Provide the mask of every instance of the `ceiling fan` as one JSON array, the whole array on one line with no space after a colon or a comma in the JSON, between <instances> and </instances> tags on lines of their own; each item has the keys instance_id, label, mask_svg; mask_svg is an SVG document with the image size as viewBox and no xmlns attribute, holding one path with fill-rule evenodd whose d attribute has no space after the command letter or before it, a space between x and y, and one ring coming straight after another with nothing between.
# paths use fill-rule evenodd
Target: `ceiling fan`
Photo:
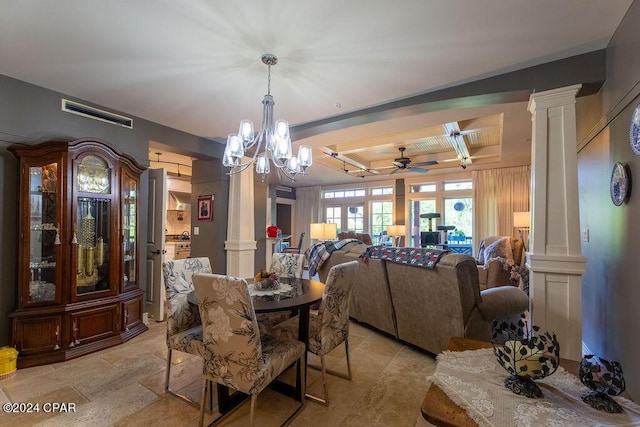
<instances>
[{"instance_id":1,"label":"ceiling fan","mask_svg":"<svg viewBox=\"0 0 640 427\"><path fill-rule=\"evenodd\" d=\"M404 156L405 147L398 147L401 157L394 159L393 164L396 168L389 175L395 173L399 171L408 171L420 173L425 173L429 170L419 166L428 166L437 164L438 162L434 160L430 161L426 161L415 163L413 166L411 163L411 159Z\"/></svg>"}]
</instances>

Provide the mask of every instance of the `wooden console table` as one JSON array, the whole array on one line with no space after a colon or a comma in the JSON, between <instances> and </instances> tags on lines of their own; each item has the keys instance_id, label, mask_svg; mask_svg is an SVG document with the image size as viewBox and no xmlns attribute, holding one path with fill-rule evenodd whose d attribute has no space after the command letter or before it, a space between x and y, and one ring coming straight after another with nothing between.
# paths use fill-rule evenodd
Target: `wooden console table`
<instances>
[{"instance_id":1,"label":"wooden console table","mask_svg":"<svg viewBox=\"0 0 640 427\"><path fill-rule=\"evenodd\" d=\"M423 417L432 424L443 427L477 427L477 423L472 420L467 414L465 410L453 403L442 389L436 385L432 383L429 388L422 403L421 410ZM458 351L475 350L493 347L490 343L481 341L456 337L452 337L448 344L448 350L453 351ZM576 361L561 359L559 364L568 372L577 375L580 363Z\"/></svg>"}]
</instances>

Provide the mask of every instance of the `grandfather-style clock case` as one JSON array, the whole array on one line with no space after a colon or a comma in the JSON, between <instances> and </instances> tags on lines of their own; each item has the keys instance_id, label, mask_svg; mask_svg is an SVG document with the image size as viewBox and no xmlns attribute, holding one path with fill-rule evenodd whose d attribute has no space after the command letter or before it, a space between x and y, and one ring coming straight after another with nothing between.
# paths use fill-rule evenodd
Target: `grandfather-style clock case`
<instances>
[{"instance_id":1,"label":"grandfather-style clock case","mask_svg":"<svg viewBox=\"0 0 640 427\"><path fill-rule=\"evenodd\" d=\"M89 137L70 142L52 141L32 146L15 145L9 148L19 159L19 224L17 309L10 314L12 321L12 343L19 352L18 368L66 360L119 344L147 330L142 320L143 294L138 281L139 247L138 240L140 175L144 169L133 158L119 153L106 142Z\"/></svg>"}]
</instances>

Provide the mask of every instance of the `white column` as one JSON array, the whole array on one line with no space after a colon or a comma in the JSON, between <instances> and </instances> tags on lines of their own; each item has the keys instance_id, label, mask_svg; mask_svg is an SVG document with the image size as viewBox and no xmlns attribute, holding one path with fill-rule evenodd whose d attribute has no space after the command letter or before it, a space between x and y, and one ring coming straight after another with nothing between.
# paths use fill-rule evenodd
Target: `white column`
<instances>
[{"instance_id":1,"label":"white column","mask_svg":"<svg viewBox=\"0 0 640 427\"><path fill-rule=\"evenodd\" d=\"M586 260L581 254L579 223L575 97L581 84L532 94L528 108L532 115L532 221L530 239L530 251L527 255L527 265L530 270L530 286L532 322L543 330L556 333L561 349L561 357L576 360L581 360L582 339L581 314L582 305L581 289Z\"/></svg>"},{"instance_id":2,"label":"white column","mask_svg":"<svg viewBox=\"0 0 640 427\"><path fill-rule=\"evenodd\" d=\"M254 261L256 246L254 227L254 191L253 168L249 167L245 171L230 176L227 240L225 242L225 249L227 253L227 275L248 278L254 276Z\"/></svg>"}]
</instances>

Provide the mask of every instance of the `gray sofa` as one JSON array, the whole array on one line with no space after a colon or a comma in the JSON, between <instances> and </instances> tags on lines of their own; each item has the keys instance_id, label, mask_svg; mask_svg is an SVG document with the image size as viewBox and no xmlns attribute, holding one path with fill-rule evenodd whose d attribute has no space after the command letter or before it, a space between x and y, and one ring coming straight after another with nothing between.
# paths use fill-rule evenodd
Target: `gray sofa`
<instances>
[{"instance_id":1,"label":"gray sofa","mask_svg":"<svg viewBox=\"0 0 640 427\"><path fill-rule=\"evenodd\" d=\"M493 320L519 320L520 314L529 309L528 296L515 286L503 286L480 291L476 260L469 255L457 254L447 254L442 257L434 269L412 266L372 258L366 263L359 257L368 246L363 244L351 243L339 250L334 251L318 270L320 281L325 280L330 268L334 265L353 260L359 261L350 307L350 317L360 322L366 323L399 339L435 354L445 350L451 337L457 336L489 341Z\"/></svg>"}]
</instances>

